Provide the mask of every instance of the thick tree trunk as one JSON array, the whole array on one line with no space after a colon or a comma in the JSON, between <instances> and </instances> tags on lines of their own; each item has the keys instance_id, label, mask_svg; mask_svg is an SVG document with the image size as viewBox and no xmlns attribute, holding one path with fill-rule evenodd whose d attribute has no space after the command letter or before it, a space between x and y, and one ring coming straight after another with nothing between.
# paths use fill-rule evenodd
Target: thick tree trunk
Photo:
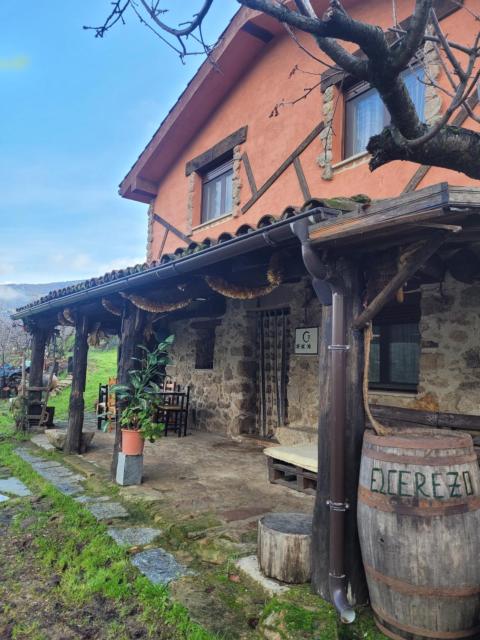
<instances>
[{"instance_id":1,"label":"thick tree trunk","mask_svg":"<svg viewBox=\"0 0 480 640\"><path fill-rule=\"evenodd\" d=\"M72 382L69 409L69 417L68 426L64 448L65 453L80 453L81 449L81 442L84 414L84 395L86 379L88 352L88 318L82 314L78 314L76 319L75 330L75 338L73 360Z\"/></svg>"},{"instance_id":2,"label":"thick tree trunk","mask_svg":"<svg viewBox=\"0 0 480 640\"><path fill-rule=\"evenodd\" d=\"M32 332L31 361L29 375L29 387L39 388L43 386L43 375L45 360L45 349L49 334L49 330L44 328L34 328ZM42 391L36 390L28 392L28 416L38 416L38 419L34 418L29 418L27 426L32 427L37 425L41 414L41 409Z\"/></svg>"},{"instance_id":3,"label":"thick tree trunk","mask_svg":"<svg viewBox=\"0 0 480 640\"><path fill-rule=\"evenodd\" d=\"M144 311L140 310L127 300L125 300L120 335L120 343L118 351L117 380L118 384L129 385L129 371L137 367L138 363L132 358L141 356L141 351L137 346L144 343L144 332L147 315ZM118 457L118 454L121 449L121 429L120 422L122 407L122 402L117 400L117 411L114 447L111 466L111 477L115 480Z\"/></svg>"},{"instance_id":4,"label":"thick tree trunk","mask_svg":"<svg viewBox=\"0 0 480 640\"><path fill-rule=\"evenodd\" d=\"M345 516L345 562L348 592L353 604L361 604L367 601L368 595L359 546L356 516L357 492L363 433L365 420L362 399L363 345L362 334L352 328L353 319L360 313L362 285L360 268L354 263L346 260L339 260L335 267L337 275L342 278L345 288L345 307L347 334L347 343L350 347L347 356L347 391L345 457L345 494L349 507ZM320 370L319 374L320 392L318 438L318 470L317 491L313 522L312 555L312 590L330 602L329 583L329 508L326 503L330 496L330 430L329 421L331 394L331 354L327 347L331 344L332 326L331 307L323 306L320 352Z\"/></svg>"}]
</instances>

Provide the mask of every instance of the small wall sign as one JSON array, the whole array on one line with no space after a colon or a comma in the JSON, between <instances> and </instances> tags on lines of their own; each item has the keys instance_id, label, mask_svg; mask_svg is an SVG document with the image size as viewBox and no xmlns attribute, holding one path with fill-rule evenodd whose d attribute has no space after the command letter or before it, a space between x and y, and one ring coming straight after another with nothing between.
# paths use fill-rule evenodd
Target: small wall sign
<instances>
[{"instance_id":1,"label":"small wall sign","mask_svg":"<svg viewBox=\"0 0 480 640\"><path fill-rule=\"evenodd\" d=\"M318 327L302 327L295 329L295 349L294 353L297 355L318 355Z\"/></svg>"}]
</instances>

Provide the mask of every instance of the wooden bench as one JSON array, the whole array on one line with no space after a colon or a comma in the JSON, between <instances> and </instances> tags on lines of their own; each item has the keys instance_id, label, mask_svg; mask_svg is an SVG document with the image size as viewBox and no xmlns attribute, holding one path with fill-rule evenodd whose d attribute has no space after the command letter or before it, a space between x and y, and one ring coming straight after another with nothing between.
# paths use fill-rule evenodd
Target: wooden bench
<instances>
[{"instance_id":1,"label":"wooden bench","mask_svg":"<svg viewBox=\"0 0 480 640\"><path fill-rule=\"evenodd\" d=\"M290 446L277 446L265 448L264 453L267 458L269 479L271 483L283 485L295 490L312 495L316 493L317 483L318 455L316 443Z\"/></svg>"}]
</instances>

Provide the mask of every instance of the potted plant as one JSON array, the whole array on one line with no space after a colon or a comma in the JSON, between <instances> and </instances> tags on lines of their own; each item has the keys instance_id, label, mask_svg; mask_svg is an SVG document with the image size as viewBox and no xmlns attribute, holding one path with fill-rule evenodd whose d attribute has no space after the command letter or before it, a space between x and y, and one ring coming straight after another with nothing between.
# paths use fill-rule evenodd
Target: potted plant
<instances>
[{"instance_id":1,"label":"potted plant","mask_svg":"<svg viewBox=\"0 0 480 640\"><path fill-rule=\"evenodd\" d=\"M154 422L153 418L156 412L156 406L160 399L158 394L161 390L157 382L164 374L165 366L169 363L168 350L175 336L169 336L157 345L156 349L150 350L140 344L139 346L144 352L144 358L135 358L140 364L140 368L129 371L129 385L113 385L111 391L116 393L118 398L127 404L121 411L120 424L122 428L122 452L127 455L141 455L143 451L145 438L152 442L163 434L165 424Z\"/></svg>"}]
</instances>

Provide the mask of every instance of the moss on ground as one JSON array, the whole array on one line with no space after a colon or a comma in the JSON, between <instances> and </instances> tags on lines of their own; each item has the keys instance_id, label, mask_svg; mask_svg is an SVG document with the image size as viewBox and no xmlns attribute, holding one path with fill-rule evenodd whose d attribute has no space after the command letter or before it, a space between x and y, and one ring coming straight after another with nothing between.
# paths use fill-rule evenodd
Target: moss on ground
<instances>
[{"instance_id":1,"label":"moss on ground","mask_svg":"<svg viewBox=\"0 0 480 640\"><path fill-rule=\"evenodd\" d=\"M120 606L130 607L135 604L140 610L147 635L142 637L163 637L191 640L211 640L219 637L203 629L191 620L184 606L171 601L167 587L153 585L131 565L127 551L117 546L107 534L106 526L97 522L89 512L71 498L64 496L48 483L43 480L25 463L14 454L12 443L1 443L0 448L0 462L25 483L40 500L49 500L47 509L39 510L36 501L20 501L14 523L15 534L28 533L35 541L35 558L43 568L58 576L58 583L52 588L53 596L61 599L64 605L74 607L91 602L92 598L100 597ZM18 629L17 637L29 637L24 629ZM168 634L158 635L161 625L168 630ZM9 509L14 501L8 501Z\"/></svg>"}]
</instances>

